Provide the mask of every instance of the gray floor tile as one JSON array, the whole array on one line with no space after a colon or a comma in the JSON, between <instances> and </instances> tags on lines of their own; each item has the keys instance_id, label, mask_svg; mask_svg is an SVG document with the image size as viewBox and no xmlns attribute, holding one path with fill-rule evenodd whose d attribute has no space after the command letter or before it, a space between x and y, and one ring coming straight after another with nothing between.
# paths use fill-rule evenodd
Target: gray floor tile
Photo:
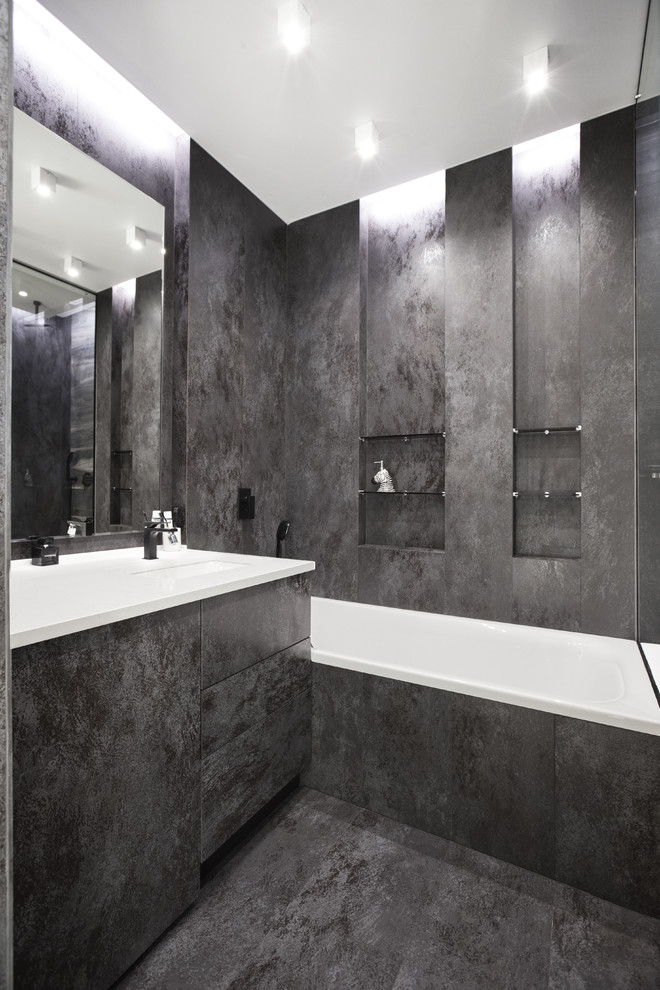
<instances>
[{"instance_id":1,"label":"gray floor tile","mask_svg":"<svg viewBox=\"0 0 660 990\"><path fill-rule=\"evenodd\" d=\"M123 990L217 990L228 986L229 975L240 962L255 953L264 935L265 926L279 914L320 867L333 844L348 838L355 809L331 797L302 789L285 802L281 809L205 883L198 901L168 932L118 986Z\"/></svg>"},{"instance_id":2,"label":"gray floor tile","mask_svg":"<svg viewBox=\"0 0 660 990\"><path fill-rule=\"evenodd\" d=\"M312 790L301 788L207 880L199 900L118 986L115 990L487 990L660 990L660 921L623 909L572 888Z\"/></svg>"},{"instance_id":3,"label":"gray floor tile","mask_svg":"<svg viewBox=\"0 0 660 990\"><path fill-rule=\"evenodd\" d=\"M601 924L592 917L579 916L569 912L556 910L554 920L552 942L549 990L660 990L660 949L645 939L625 934L616 927Z\"/></svg>"},{"instance_id":4,"label":"gray floor tile","mask_svg":"<svg viewBox=\"0 0 660 990\"><path fill-rule=\"evenodd\" d=\"M620 907L568 886L557 884L551 953L550 990L660 990L660 920Z\"/></svg>"},{"instance_id":5,"label":"gray floor tile","mask_svg":"<svg viewBox=\"0 0 660 990\"><path fill-rule=\"evenodd\" d=\"M553 908L544 901L455 865L429 900L422 915L423 921L411 940L393 990L508 990L545 990L548 981L549 947Z\"/></svg>"}]
</instances>

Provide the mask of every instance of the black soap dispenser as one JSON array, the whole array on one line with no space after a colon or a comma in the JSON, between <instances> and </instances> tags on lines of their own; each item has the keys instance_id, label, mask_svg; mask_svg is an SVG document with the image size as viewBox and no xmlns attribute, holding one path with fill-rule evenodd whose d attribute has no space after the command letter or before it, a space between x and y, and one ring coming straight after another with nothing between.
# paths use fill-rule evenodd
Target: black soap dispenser
<instances>
[{"instance_id":1,"label":"black soap dispenser","mask_svg":"<svg viewBox=\"0 0 660 990\"><path fill-rule=\"evenodd\" d=\"M38 566L45 566L54 565L59 563L59 547L56 545L53 537L44 537L42 538L34 538L32 541L32 564Z\"/></svg>"}]
</instances>

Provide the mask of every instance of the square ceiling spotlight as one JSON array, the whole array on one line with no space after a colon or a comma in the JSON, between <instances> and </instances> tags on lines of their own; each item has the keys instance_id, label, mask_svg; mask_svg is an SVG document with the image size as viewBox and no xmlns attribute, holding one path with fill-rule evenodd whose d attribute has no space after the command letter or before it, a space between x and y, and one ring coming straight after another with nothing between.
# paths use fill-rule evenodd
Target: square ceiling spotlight
<instances>
[{"instance_id":1,"label":"square ceiling spotlight","mask_svg":"<svg viewBox=\"0 0 660 990\"><path fill-rule=\"evenodd\" d=\"M79 278L82 272L83 267L83 263L80 259L73 256L66 256L64 262L64 273L72 278Z\"/></svg>"},{"instance_id":2,"label":"square ceiling spotlight","mask_svg":"<svg viewBox=\"0 0 660 990\"><path fill-rule=\"evenodd\" d=\"M55 175L51 172L38 166L33 166L31 174L31 185L32 191L45 198L55 195L57 183Z\"/></svg>"},{"instance_id":3,"label":"square ceiling spotlight","mask_svg":"<svg viewBox=\"0 0 660 990\"><path fill-rule=\"evenodd\" d=\"M136 226L132 226L127 229L126 236L126 244L134 250L141 250L146 247L147 237L146 233L143 229Z\"/></svg>"},{"instance_id":4,"label":"square ceiling spotlight","mask_svg":"<svg viewBox=\"0 0 660 990\"><path fill-rule=\"evenodd\" d=\"M355 146L357 151L364 160L368 160L376 155L379 145L379 137L378 132L373 122L370 121L355 128Z\"/></svg>"},{"instance_id":5,"label":"square ceiling spotlight","mask_svg":"<svg viewBox=\"0 0 660 990\"><path fill-rule=\"evenodd\" d=\"M311 20L308 12L300 0L290 0L278 7L278 36L290 54L296 55L309 45L311 40Z\"/></svg>"},{"instance_id":6,"label":"square ceiling spotlight","mask_svg":"<svg viewBox=\"0 0 660 990\"><path fill-rule=\"evenodd\" d=\"M548 72L549 50L546 46L528 54L523 56L523 78L525 86L529 94L533 95L537 94L546 88L548 80Z\"/></svg>"}]
</instances>

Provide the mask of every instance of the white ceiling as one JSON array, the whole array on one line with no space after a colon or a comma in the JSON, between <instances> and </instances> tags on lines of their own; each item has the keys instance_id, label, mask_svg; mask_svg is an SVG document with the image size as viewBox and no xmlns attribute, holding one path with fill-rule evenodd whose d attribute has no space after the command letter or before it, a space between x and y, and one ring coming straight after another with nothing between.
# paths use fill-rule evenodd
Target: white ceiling
<instances>
[{"instance_id":1,"label":"white ceiling","mask_svg":"<svg viewBox=\"0 0 660 990\"><path fill-rule=\"evenodd\" d=\"M84 0L44 0L42 4L120 72L287 222L630 104L635 96L648 0L304 0L312 20L312 47L296 61L279 46L276 35L278 0L112 0L111 4ZM547 44L550 49L551 87L533 101L522 90L522 55ZM353 149L353 128L371 118L381 134L381 152L376 161L361 163Z\"/></svg>"},{"instance_id":2,"label":"white ceiling","mask_svg":"<svg viewBox=\"0 0 660 990\"><path fill-rule=\"evenodd\" d=\"M84 267L76 284L95 292L161 268L164 207L16 108L14 118L12 254L14 259L65 280L72 281L64 272L64 258L72 255L83 261ZM60 299L71 296L65 289L42 284L37 289L24 272L12 280L12 306L33 311L33 298L39 298L48 310L56 310ZM33 166L42 167L56 175L57 185L55 195L45 199L33 192L31 178ZM135 225L146 231L147 240L144 250L136 252L126 245L126 230ZM18 290L28 291L28 298L18 296Z\"/></svg>"}]
</instances>

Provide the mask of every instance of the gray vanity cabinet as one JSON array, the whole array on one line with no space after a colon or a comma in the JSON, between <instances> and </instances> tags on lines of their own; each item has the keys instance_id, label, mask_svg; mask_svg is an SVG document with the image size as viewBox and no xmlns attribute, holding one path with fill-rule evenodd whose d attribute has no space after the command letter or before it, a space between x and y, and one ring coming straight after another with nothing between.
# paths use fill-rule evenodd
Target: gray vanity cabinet
<instances>
[{"instance_id":1,"label":"gray vanity cabinet","mask_svg":"<svg viewBox=\"0 0 660 990\"><path fill-rule=\"evenodd\" d=\"M13 653L15 990L107 990L199 895L200 865L305 768L310 753L310 601L306 579L301 575L15 649Z\"/></svg>"},{"instance_id":2,"label":"gray vanity cabinet","mask_svg":"<svg viewBox=\"0 0 660 990\"><path fill-rule=\"evenodd\" d=\"M205 861L302 770L309 758L311 721L310 607L307 579L300 576L202 601L202 823L201 860Z\"/></svg>"},{"instance_id":3,"label":"gray vanity cabinet","mask_svg":"<svg viewBox=\"0 0 660 990\"><path fill-rule=\"evenodd\" d=\"M200 606L197 602L13 650L15 969L15 990L107 989L152 943L196 898L199 890L199 738Z\"/></svg>"}]
</instances>

